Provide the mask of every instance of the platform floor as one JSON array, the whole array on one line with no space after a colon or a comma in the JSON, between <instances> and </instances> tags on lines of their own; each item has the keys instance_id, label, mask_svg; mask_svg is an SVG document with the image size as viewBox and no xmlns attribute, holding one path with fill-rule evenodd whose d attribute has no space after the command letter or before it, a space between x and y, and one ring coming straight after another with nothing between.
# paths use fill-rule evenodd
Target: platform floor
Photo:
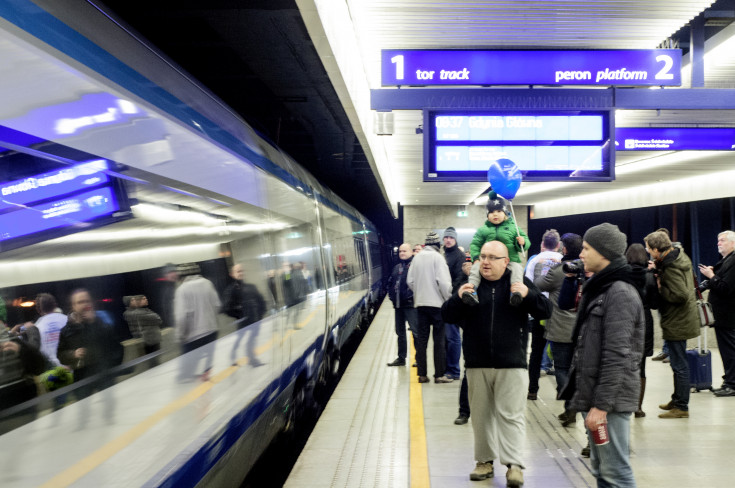
<instances>
[{"instance_id":1,"label":"platform floor","mask_svg":"<svg viewBox=\"0 0 735 488\"><path fill-rule=\"evenodd\" d=\"M416 369L409 367L387 367L386 363L395 359L396 344L391 303L385 300L285 484L287 488L346 487L447 488L505 486L505 467L496 467L496 478L482 481L470 481L468 476L474 467L472 431L470 424L458 426L453 423L458 413L459 380L449 384L417 384ZM735 398L717 398L708 391L691 394L689 419L664 420L658 418L658 404L668 402L673 387L671 370L668 364L652 361L647 364L648 385L644 404L645 418L631 420L631 459L638 487L731 487L735 476L735 465L732 461L732 447L735 440ZM581 415L574 427L563 428L555 416L563 410L562 402L555 399L555 378L541 375L539 400L527 402L527 433L524 448L526 463L524 487L595 487L588 460L578 455L586 440ZM712 349L715 387L721 384L722 366L717 349ZM429 353L429 374L431 378L432 359Z\"/></svg>"}]
</instances>

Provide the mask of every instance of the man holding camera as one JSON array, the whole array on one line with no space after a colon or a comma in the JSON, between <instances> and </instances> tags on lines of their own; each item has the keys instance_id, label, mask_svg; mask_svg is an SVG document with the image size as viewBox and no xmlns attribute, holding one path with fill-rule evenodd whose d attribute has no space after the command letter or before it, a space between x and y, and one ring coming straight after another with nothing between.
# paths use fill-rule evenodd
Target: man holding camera
<instances>
[{"instance_id":1,"label":"man holding camera","mask_svg":"<svg viewBox=\"0 0 735 488\"><path fill-rule=\"evenodd\" d=\"M655 231L644 238L646 249L654 261L660 298L659 307L663 337L668 346L670 362L674 377L674 391L669 402L658 407L667 411L658 416L666 419L689 418L690 383L688 362L686 356L686 341L699 335L700 327L694 292L693 271L691 261L681 248L674 247L668 235L661 231Z\"/></svg>"},{"instance_id":2,"label":"man holding camera","mask_svg":"<svg viewBox=\"0 0 735 488\"><path fill-rule=\"evenodd\" d=\"M644 319L643 305L639 293L631 282L631 269L624 256L627 242L626 236L613 224L603 223L588 230L584 236L580 256L586 271L594 274L585 282L579 303L573 337L575 348L567 385L559 397L569 401L569 408L583 413L590 440L590 453L591 469L600 486L636 487L629 456L630 416L638 408L639 370L643 347ZM606 443L592 434L607 429Z\"/></svg>"},{"instance_id":3,"label":"man holding camera","mask_svg":"<svg viewBox=\"0 0 735 488\"><path fill-rule=\"evenodd\" d=\"M715 395L719 397L735 396L735 232L728 230L719 234L717 243L719 252L723 258L714 267L710 266L699 265L699 270L708 280L702 283L702 288L710 290L708 300L712 305L715 322L714 326L719 350L722 358L724 371L722 387L714 391Z\"/></svg>"}]
</instances>

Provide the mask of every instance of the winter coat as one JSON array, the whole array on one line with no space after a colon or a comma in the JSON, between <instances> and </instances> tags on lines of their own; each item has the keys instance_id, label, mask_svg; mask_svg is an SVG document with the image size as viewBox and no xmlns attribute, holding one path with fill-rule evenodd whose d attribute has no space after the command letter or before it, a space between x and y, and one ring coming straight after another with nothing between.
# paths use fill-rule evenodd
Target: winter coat
<instances>
[{"instance_id":1,"label":"winter coat","mask_svg":"<svg viewBox=\"0 0 735 488\"><path fill-rule=\"evenodd\" d=\"M660 299L659 310L661 317L661 326L664 340L679 341L697 337L700 333L700 324L696 304L696 298L694 286L694 277L691 262L687 255L680 249L673 248L670 252L656 263L656 267L660 283L659 290Z\"/></svg>"},{"instance_id":2,"label":"winter coat","mask_svg":"<svg viewBox=\"0 0 735 488\"><path fill-rule=\"evenodd\" d=\"M414 292L414 307L426 306L439 308L451 296L452 282L448 267L444 258L434 246L426 246L420 253L413 257L413 261L408 272L407 281L408 287Z\"/></svg>"},{"instance_id":3,"label":"winter coat","mask_svg":"<svg viewBox=\"0 0 735 488\"><path fill-rule=\"evenodd\" d=\"M190 342L217 331L217 317L221 304L213 283L200 275L187 276L175 292L174 305L174 311L176 324L175 329L176 340L180 343Z\"/></svg>"},{"instance_id":4,"label":"winter coat","mask_svg":"<svg viewBox=\"0 0 735 488\"><path fill-rule=\"evenodd\" d=\"M715 320L714 327L731 329L735 328L735 252L732 252L717 263L714 267L715 276L708 281L707 286L709 290L708 302L712 304L713 312Z\"/></svg>"},{"instance_id":5,"label":"winter coat","mask_svg":"<svg viewBox=\"0 0 735 488\"><path fill-rule=\"evenodd\" d=\"M388 294L390 299L393 304L394 308L414 308L413 291L407 286L407 276L413 257L406 260L402 260L394 266L388 282Z\"/></svg>"},{"instance_id":6,"label":"winter coat","mask_svg":"<svg viewBox=\"0 0 735 488\"><path fill-rule=\"evenodd\" d=\"M495 240L502 242L508 249L510 261L521 263L519 253L530 248L530 240L524 231L518 227L518 229L512 217L508 217L505 221L497 225L487 220L484 225L477 230L470 244L470 251L472 262L478 261L481 248L487 242ZM523 248L517 242L518 231L525 241Z\"/></svg>"},{"instance_id":7,"label":"winter coat","mask_svg":"<svg viewBox=\"0 0 735 488\"><path fill-rule=\"evenodd\" d=\"M561 393L561 398L570 400L570 409L577 411L587 411L594 407L607 412L632 412L637 410L639 395L639 372L643 346L644 323L643 304L637 291L630 281L630 268L622 257L614 260L604 269L585 282L574 333L575 349L567 385Z\"/></svg>"},{"instance_id":8,"label":"winter coat","mask_svg":"<svg viewBox=\"0 0 735 488\"><path fill-rule=\"evenodd\" d=\"M222 312L229 316L239 320L242 319L238 324L239 327L244 327L260 320L264 316L266 307L264 298L260 293L255 285L243 282L242 280L235 280L226 288L223 297Z\"/></svg>"},{"instance_id":9,"label":"winter coat","mask_svg":"<svg viewBox=\"0 0 735 488\"><path fill-rule=\"evenodd\" d=\"M565 275L563 270L562 263L557 263L544 275L538 277L534 282L540 291L544 292L548 292L553 308L551 316L546 322L546 331L545 336L547 340L559 343L572 343L572 335L576 321L576 311L559 308L558 301Z\"/></svg>"},{"instance_id":10,"label":"winter coat","mask_svg":"<svg viewBox=\"0 0 735 488\"><path fill-rule=\"evenodd\" d=\"M653 356L654 328L654 323L651 309L658 308L659 298L658 288L656 282L653 272L646 267L635 264L631 265L632 272L631 276L633 280L634 285L638 291L644 306L645 327L644 340L644 356Z\"/></svg>"},{"instance_id":11,"label":"winter coat","mask_svg":"<svg viewBox=\"0 0 735 488\"><path fill-rule=\"evenodd\" d=\"M161 333L160 329L162 321L159 315L148 308L132 308L128 307L124 313L123 316L127 323L131 333L136 338L142 338L145 345L153 345L160 344L161 340Z\"/></svg>"},{"instance_id":12,"label":"winter coat","mask_svg":"<svg viewBox=\"0 0 735 488\"><path fill-rule=\"evenodd\" d=\"M497 281L489 281L482 278L477 290L479 306L467 306L456 293L442 306L442 318L447 323L459 324L463 330L463 339L462 344L466 368L527 368L528 314L539 320L548 318L552 311L551 303L535 286L531 281L524 277L524 284L530 289L519 307L510 306L508 299L510 292L510 269Z\"/></svg>"},{"instance_id":13,"label":"winter coat","mask_svg":"<svg viewBox=\"0 0 735 488\"><path fill-rule=\"evenodd\" d=\"M107 370L122 363L124 350L114 333L97 315L92 321L79 320L73 312L60 334L57 352L57 356L62 365L66 365L74 370L74 382ZM81 359L76 359L74 355L77 348L86 348L86 355Z\"/></svg>"},{"instance_id":14,"label":"winter coat","mask_svg":"<svg viewBox=\"0 0 735 488\"><path fill-rule=\"evenodd\" d=\"M462 271L462 266L466 259L465 254L461 251L457 245L450 248L444 248L444 254L452 281L452 293L456 293L457 289L465 282L466 277Z\"/></svg>"}]
</instances>

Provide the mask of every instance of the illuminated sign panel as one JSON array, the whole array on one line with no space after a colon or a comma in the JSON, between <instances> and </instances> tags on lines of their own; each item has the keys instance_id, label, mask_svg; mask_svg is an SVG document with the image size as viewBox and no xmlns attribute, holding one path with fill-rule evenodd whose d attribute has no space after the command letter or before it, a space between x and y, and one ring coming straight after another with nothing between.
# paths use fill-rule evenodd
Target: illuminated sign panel
<instances>
[{"instance_id":1,"label":"illuminated sign panel","mask_svg":"<svg viewBox=\"0 0 735 488\"><path fill-rule=\"evenodd\" d=\"M729 151L735 149L735 128L617 128L615 133L616 151L655 151L678 150L722 150Z\"/></svg>"},{"instance_id":2,"label":"illuminated sign panel","mask_svg":"<svg viewBox=\"0 0 735 488\"><path fill-rule=\"evenodd\" d=\"M41 241L93 228L130 217L129 207L122 182L107 173L109 162L103 159L98 159L60 168L50 171L0 183L0 252Z\"/></svg>"},{"instance_id":3,"label":"illuminated sign panel","mask_svg":"<svg viewBox=\"0 0 735 488\"><path fill-rule=\"evenodd\" d=\"M551 50L527 51L449 50L382 50L382 86L406 85L417 86L450 85L581 85L604 86L681 86L681 51L677 49L654 49L646 50L557 51Z\"/></svg>"},{"instance_id":4,"label":"illuminated sign panel","mask_svg":"<svg viewBox=\"0 0 735 488\"><path fill-rule=\"evenodd\" d=\"M487 171L492 162L504 158L509 159L515 163L523 175L524 181L551 181L572 179L578 181L614 180L614 152L610 150L611 117L608 111L601 112L497 113L430 111L425 112L425 154L424 181L486 181Z\"/></svg>"}]
</instances>

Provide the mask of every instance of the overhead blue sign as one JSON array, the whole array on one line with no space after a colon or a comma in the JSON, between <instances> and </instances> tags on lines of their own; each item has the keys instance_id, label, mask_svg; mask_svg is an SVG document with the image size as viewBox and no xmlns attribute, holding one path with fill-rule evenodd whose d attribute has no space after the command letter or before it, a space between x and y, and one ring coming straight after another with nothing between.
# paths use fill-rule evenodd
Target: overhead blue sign
<instances>
[{"instance_id":1,"label":"overhead blue sign","mask_svg":"<svg viewBox=\"0 0 735 488\"><path fill-rule=\"evenodd\" d=\"M109 182L110 178L105 172L108 168L107 162L103 160L97 160L59 169L58 170L5 183L0 183L0 210L7 208L22 207L33 202L69 194L82 189L96 187Z\"/></svg>"},{"instance_id":2,"label":"overhead blue sign","mask_svg":"<svg viewBox=\"0 0 735 488\"><path fill-rule=\"evenodd\" d=\"M653 49L649 50L614 50L560 51L548 50L526 51L452 50L382 50L382 86L408 85L421 86L444 85L582 85L605 86L681 86L681 51L677 49Z\"/></svg>"},{"instance_id":3,"label":"overhead blue sign","mask_svg":"<svg viewBox=\"0 0 735 488\"><path fill-rule=\"evenodd\" d=\"M735 128L616 128L616 151L638 151L693 150L721 150L730 151L735 149Z\"/></svg>"}]
</instances>

